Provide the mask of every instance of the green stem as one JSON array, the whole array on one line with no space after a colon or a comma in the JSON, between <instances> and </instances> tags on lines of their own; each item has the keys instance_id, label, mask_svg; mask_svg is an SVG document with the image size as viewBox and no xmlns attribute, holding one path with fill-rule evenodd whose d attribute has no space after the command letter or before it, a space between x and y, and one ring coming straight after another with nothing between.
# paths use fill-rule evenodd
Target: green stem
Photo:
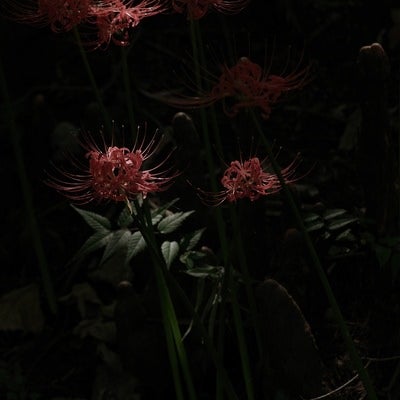
<instances>
[{"instance_id":1,"label":"green stem","mask_svg":"<svg viewBox=\"0 0 400 400\"><path fill-rule=\"evenodd\" d=\"M52 280L50 274L39 227L37 222L30 184L26 171L23 154L20 145L18 128L16 127L14 111L12 107L2 62L0 59L0 82L1 92L4 102L6 121L8 125L10 135L10 139L15 157L17 170L20 182L25 209L27 216L28 225L30 229L33 245L39 265L44 292L50 310L53 314L57 314L58 309Z\"/></svg>"},{"instance_id":2,"label":"green stem","mask_svg":"<svg viewBox=\"0 0 400 400\"><path fill-rule=\"evenodd\" d=\"M370 400L377 400L377 396L374 389L372 382L367 371L364 367L360 357L352 339L347 326L327 277L308 232L305 227L303 220L297 207L291 192L288 187L282 174L279 166L274 156L271 145L265 136L254 110L250 109L250 113L254 124L264 145L273 168L279 180L291 210L298 226L303 235L307 247L313 264L319 277L333 312L348 351L352 362L364 386Z\"/></svg>"},{"instance_id":3,"label":"green stem","mask_svg":"<svg viewBox=\"0 0 400 400\"><path fill-rule=\"evenodd\" d=\"M164 292L164 299L166 303L168 315L172 333L175 341L175 344L182 367L184 376L189 394L189 398L195 400L197 397L194 387L189 364L185 348L183 344L182 337L175 311L165 278L165 274L170 274L167 268L159 246L158 247L152 226L152 220L150 210L147 201L143 202L146 220L146 224L149 229L147 231L150 235L154 254L158 254L159 266L161 268L155 269L158 274L159 286Z\"/></svg>"},{"instance_id":4,"label":"green stem","mask_svg":"<svg viewBox=\"0 0 400 400\"><path fill-rule=\"evenodd\" d=\"M234 323L235 326L241 360L243 374L243 378L245 383L247 397L249 400L253 400L254 398L253 382L250 365L246 341L243 326L242 318L239 305L237 298L237 290L236 285L233 279L233 274L229 274L229 286L231 294L232 308Z\"/></svg>"},{"instance_id":5,"label":"green stem","mask_svg":"<svg viewBox=\"0 0 400 400\"><path fill-rule=\"evenodd\" d=\"M126 91L125 96L128 114L129 122L132 134L135 139L137 131L136 133L137 128L136 124L133 110L134 110L132 90L131 89L131 83L128 64L127 49L128 48L122 47L121 48L122 75L124 83L125 91Z\"/></svg>"},{"instance_id":6,"label":"green stem","mask_svg":"<svg viewBox=\"0 0 400 400\"><path fill-rule=\"evenodd\" d=\"M238 400L238 398L224 368L221 356L215 349L206 329L203 324L200 317L194 308L184 291L172 275L167 269L160 251L157 246L153 247L155 243L154 232L150 234L153 238L148 237L149 230L143 227L149 224L144 222L149 218L148 216L145 220L140 212L140 217L134 217L139 227L148 246L152 248L151 254L152 254L154 264L159 266L164 272L164 278L166 281L165 287L170 286L188 312L193 316L194 325L199 330L204 342L215 365L221 380L220 384L222 384L229 399L232 400ZM136 210L140 208L137 202L134 202Z\"/></svg>"},{"instance_id":7,"label":"green stem","mask_svg":"<svg viewBox=\"0 0 400 400\"><path fill-rule=\"evenodd\" d=\"M168 353L172 371L177 400L184 400L185 398L183 393L183 389L180 375L177 355L175 349L173 334L172 330L170 329L167 312L162 312L162 317L164 326L164 330L166 338L167 346ZM158 268L156 268L157 272L156 273L157 284L160 295L163 290L162 283L159 278ZM161 303L163 303L163 295L161 295L160 298Z\"/></svg>"},{"instance_id":8,"label":"green stem","mask_svg":"<svg viewBox=\"0 0 400 400\"><path fill-rule=\"evenodd\" d=\"M87 54L83 46L78 29L74 25L73 32L74 36L78 46L81 57L91 85L102 114L104 121L107 133L112 135L113 129L112 124L110 119L109 114L105 106L98 86L95 79L94 75L87 57Z\"/></svg>"},{"instance_id":9,"label":"green stem","mask_svg":"<svg viewBox=\"0 0 400 400\"><path fill-rule=\"evenodd\" d=\"M165 276L167 277L165 278L178 296L182 304L193 317L194 324L199 331L217 370L217 374L220 380L219 383L217 380L217 387L219 386L224 389L229 400L239 400L230 381L223 364L223 356L218 346L218 352L217 352L206 329L203 324L200 317L194 308L184 291L171 274ZM222 307L224 307L226 303L222 303ZM216 397L221 399L222 397Z\"/></svg>"},{"instance_id":10,"label":"green stem","mask_svg":"<svg viewBox=\"0 0 400 400\"><path fill-rule=\"evenodd\" d=\"M211 182L211 187L215 192L217 189L217 183L215 175L216 167L212 155L212 149L206 113L204 109L200 109L201 130L205 149L207 167L208 169ZM198 21L190 20L190 29L193 57L194 61L195 77L198 89L201 90L202 86L202 81L200 71L200 66L201 64L199 52L199 42L201 45L201 37L198 25ZM229 256L228 249L228 244L225 225L221 211L218 207L215 214L218 234L220 240L223 259L223 265L227 268ZM224 353L225 321L225 315L226 309L225 305L226 279L226 273L224 276L224 287L222 291L222 303L219 316L218 347L222 358ZM223 399L222 379L217 373L216 400Z\"/></svg>"},{"instance_id":11,"label":"green stem","mask_svg":"<svg viewBox=\"0 0 400 400\"><path fill-rule=\"evenodd\" d=\"M194 387L187 356L183 343L176 314L166 281L165 276L168 272L164 259L158 246L153 230L151 214L146 200L143 200L143 207L141 208L136 200L135 205L138 216L139 227L149 249L153 261L158 288L160 296L160 300L163 317L165 324L165 329L167 337L170 333L175 344L173 358L177 355L181 365L183 374L189 395L189 399L196 400L197 396ZM182 391L181 385L176 388L178 392ZM144 210L144 215L141 214Z\"/></svg>"},{"instance_id":12,"label":"green stem","mask_svg":"<svg viewBox=\"0 0 400 400\"><path fill-rule=\"evenodd\" d=\"M400 124L397 133L397 150L398 148L397 155L397 161L398 177L400 177ZM398 228L400 232L400 196L398 192L397 191L398 209ZM399 108L398 117L398 121L400 121L400 101L399 99L398 101L398 110ZM400 83L399 81L398 94L400 100L400 98Z\"/></svg>"},{"instance_id":13,"label":"green stem","mask_svg":"<svg viewBox=\"0 0 400 400\"><path fill-rule=\"evenodd\" d=\"M177 339L176 338L177 332L172 328L171 320L176 319L173 309L172 302L161 271L156 265L155 267L155 272L158 290L160 295L160 301L163 310L162 315L167 342L169 357L171 364L177 398L182 400L184 399L181 379L179 371L178 357L181 361L182 357L180 353L177 357L178 350L176 344ZM195 399L191 393L190 398ZM185 375L185 368L183 368L184 372Z\"/></svg>"},{"instance_id":14,"label":"green stem","mask_svg":"<svg viewBox=\"0 0 400 400\"><path fill-rule=\"evenodd\" d=\"M254 399L253 381L251 378L251 372L248 353L240 311L236 296L236 286L233 280L233 266L230 262L230 256L226 228L221 209L217 207L216 212L216 220L221 246L224 264L226 268L222 293L224 303L227 292L230 290L233 297L231 303L241 360L247 395L249 399ZM201 90L203 85L200 70L200 65L205 65L205 57L200 28L198 22L192 20L190 25L191 29L191 36L197 86ZM208 167L211 183L212 190L217 191L218 187L215 173L216 169L214 161L212 157L212 150L207 115L205 110L201 109L200 114ZM214 133L213 138L216 144L218 151L222 154L223 148L219 132L215 110L212 108L210 112ZM224 333L225 307L221 307L220 319L219 346L224 348ZM252 308L252 315L255 321L256 316L254 296L247 289L247 292L254 300L249 299L249 303ZM242 255L241 262L245 258L241 243L237 243ZM222 394L222 388L217 386L217 400ZM242 266L244 269L247 264L244 262ZM259 339L258 343L262 343Z\"/></svg>"},{"instance_id":15,"label":"green stem","mask_svg":"<svg viewBox=\"0 0 400 400\"><path fill-rule=\"evenodd\" d=\"M256 302L252 285L246 257L243 247L242 243L243 243L240 224L240 220L237 212L231 205L230 212L232 224L233 229L240 268L242 276L244 281L247 297L249 303L250 315L254 329L254 332L257 344L259 357L262 358L264 353L260 331L258 315Z\"/></svg>"}]
</instances>

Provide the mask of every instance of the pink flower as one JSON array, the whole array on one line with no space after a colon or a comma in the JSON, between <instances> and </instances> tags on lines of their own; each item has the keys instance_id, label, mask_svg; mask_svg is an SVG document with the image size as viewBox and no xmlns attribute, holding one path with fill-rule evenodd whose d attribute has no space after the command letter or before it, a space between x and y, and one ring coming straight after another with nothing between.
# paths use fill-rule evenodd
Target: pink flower
<instances>
[{"instance_id":1,"label":"pink flower","mask_svg":"<svg viewBox=\"0 0 400 400\"><path fill-rule=\"evenodd\" d=\"M247 57L243 57L231 68L225 65L222 66L222 73L217 81L213 86L210 92L206 93L202 96L196 97L183 96L179 97L162 96L152 95L157 98L172 106L183 108L190 109L208 106L222 99L224 112L228 117L234 117L242 108L260 108L262 118L267 119L269 118L273 105L280 99L282 95L289 92L303 87L309 80L309 67L300 70L296 70L286 75L275 75L263 70L259 65L251 61Z\"/></svg>"},{"instance_id":2,"label":"pink flower","mask_svg":"<svg viewBox=\"0 0 400 400\"><path fill-rule=\"evenodd\" d=\"M192 20L196 20L202 18L211 8L222 13L231 14L237 13L241 11L248 4L250 0L172 0L172 6L176 13L184 13L187 15L187 19Z\"/></svg>"},{"instance_id":3,"label":"pink flower","mask_svg":"<svg viewBox=\"0 0 400 400\"><path fill-rule=\"evenodd\" d=\"M171 176L166 176L171 170L160 170L166 159L151 169L144 169L144 162L152 157L157 150L157 144L154 136L146 146L143 139L139 146L136 142L133 149L122 147L104 145L103 151L87 136L82 144L86 152L87 163L73 163L78 168L78 172L73 172L57 169L59 177L52 175L46 183L74 202L81 203L87 203L94 200L101 201L127 202L134 199L140 195L144 198L150 193L155 193L165 190L172 184L172 180L179 174L175 171Z\"/></svg>"},{"instance_id":4,"label":"pink flower","mask_svg":"<svg viewBox=\"0 0 400 400\"><path fill-rule=\"evenodd\" d=\"M158 14L171 8L165 0L110 0L106 1L86 0L40 0L36 2L30 0L27 4L13 0L5 0L6 13L12 19L19 22L42 27L48 25L55 32L66 32L79 25L84 27L84 34L89 36L90 40L86 39L85 44L92 48L106 47L111 41L118 45L124 46L130 43L130 31L138 25L142 19Z\"/></svg>"},{"instance_id":5,"label":"pink flower","mask_svg":"<svg viewBox=\"0 0 400 400\"><path fill-rule=\"evenodd\" d=\"M251 201L255 201L261 197L276 193L281 190L281 184L278 176L274 173L269 172L263 169L262 163L256 156L243 162L238 160L232 161L225 171L221 179L221 183L225 190L218 192L208 192L198 189L199 196L206 204L215 206L219 205L225 201L234 202L240 199L247 198ZM297 156L290 165L280 171L286 183L291 183L298 179L293 178L298 160Z\"/></svg>"},{"instance_id":6,"label":"pink flower","mask_svg":"<svg viewBox=\"0 0 400 400\"><path fill-rule=\"evenodd\" d=\"M111 41L115 44L121 46L127 46L130 42L130 35L133 28L137 27L142 19L164 12L169 8L165 1L157 0L141 0L140 2L133 0L124 1L118 0L112 0L105 7L103 4L91 7L91 22L96 31L96 38L86 43L93 48L106 47Z\"/></svg>"},{"instance_id":7,"label":"pink flower","mask_svg":"<svg viewBox=\"0 0 400 400\"><path fill-rule=\"evenodd\" d=\"M254 63L247 58L242 57L234 67L230 68L223 66L223 72L219 79L219 81L213 88L211 92L211 96L217 99L221 99L229 97L233 98L234 103L230 108L224 102L224 111L228 116L233 117L238 113L241 108L258 107L261 109L261 115L265 120L270 116L271 110L271 106L276 103L283 93L302 87L304 85L307 69L282 76L265 73L259 65Z\"/></svg>"},{"instance_id":8,"label":"pink flower","mask_svg":"<svg viewBox=\"0 0 400 400\"><path fill-rule=\"evenodd\" d=\"M11 19L24 23L41 27L50 25L51 30L58 33L68 31L89 17L91 4L94 2L90 0L40 0L37 2L30 1L23 3L5 0L6 11Z\"/></svg>"}]
</instances>

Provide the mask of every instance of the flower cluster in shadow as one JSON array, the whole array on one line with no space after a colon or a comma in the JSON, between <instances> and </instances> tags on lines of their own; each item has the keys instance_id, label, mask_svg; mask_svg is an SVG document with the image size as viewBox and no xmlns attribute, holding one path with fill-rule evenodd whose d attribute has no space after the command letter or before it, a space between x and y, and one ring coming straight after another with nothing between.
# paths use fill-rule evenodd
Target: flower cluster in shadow
<instances>
[{"instance_id":1,"label":"flower cluster in shadow","mask_svg":"<svg viewBox=\"0 0 400 400\"><path fill-rule=\"evenodd\" d=\"M239 13L250 0L235 0L231 1L225 0L110 0L106 1L92 0L42 0L25 2L12 0L5 0L2 5L3 13L16 21L41 27L49 26L54 33L66 32L78 27L82 28L84 43L88 49L107 48L110 42L120 46L126 46L130 44L132 31L143 19L163 13L179 13L186 14L188 19L200 19L211 10L227 13Z\"/></svg>"}]
</instances>

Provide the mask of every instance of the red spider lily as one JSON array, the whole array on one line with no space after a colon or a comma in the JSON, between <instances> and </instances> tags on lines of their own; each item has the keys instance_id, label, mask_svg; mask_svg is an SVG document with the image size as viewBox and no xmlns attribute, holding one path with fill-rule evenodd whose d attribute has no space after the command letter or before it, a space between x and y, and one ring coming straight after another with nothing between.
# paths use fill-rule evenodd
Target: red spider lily
<instances>
[{"instance_id":1,"label":"red spider lily","mask_svg":"<svg viewBox=\"0 0 400 400\"><path fill-rule=\"evenodd\" d=\"M170 9L165 0L110 0L106 1L86 0L40 0L36 1L30 0L27 4L11 0L5 0L6 13L12 20L42 27L48 25L55 32L69 31L76 26L84 24L95 28L96 36L94 40L86 41L88 46L95 48L107 46L112 41L118 45L124 46L129 44L129 36L130 30L138 25L142 19Z\"/></svg>"},{"instance_id":2,"label":"red spider lily","mask_svg":"<svg viewBox=\"0 0 400 400\"><path fill-rule=\"evenodd\" d=\"M248 4L250 0L172 0L172 6L174 10L178 13L186 14L188 20L196 20L202 18L211 8L222 13L231 14L237 13L241 11Z\"/></svg>"},{"instance_id":3,"label":"red spider lily","mask_svg":"<svg viewBox=\"0 0 400 400\"><path fill-rule=\"evenodd\" d=\"M91 23L96 27L97 36L95 40L87 43L89 45L96 48L101 47L106 47L111 41L115 44L121 46L127 46L130 42L130 31L138 25L142 19L164 12L169 8L165 1L155 0L143 0L138 3L136 0L123 1L117 0L112 0L105 8L104 5L91 7Z\"/></svg>"},{"instance_id":4,"label":"red spider lily","mask_svg":"<svg viewBox=\"0 0 400 400\"><path fill-rule=\"evenodd\" d=\"M231 68L224 66L218 84L214 86L211 92L211 96L220 99L228 97L233 97L236 102L229 109L224 102L224 112L231 117L235 116L241 108L257 107L261 108L261 115L265 120L270 116L272 104L276 103L283 93L302 87L304 85L308 68L283 76L266 74L259 65L254 63L247 58L242 57L236 65Z\"/></svg>"},{"instance_id":5,"label":"red spider lily","mask_svg":"<svg viewBox=\"0 0 400 400\"><path fill-rule=\"evenodd\" d=\"M71 30L75 26L79 24L90 16L90 11L93 0L44 0L23 2L11 1L6 0L4 4L6 11L10 18L16 21L40 27L49 25L53 32L63 32Z\"/></svg>"},{"instance_id":6,"label":"red spider lily","mask_svg":"<svg viewBox=\"0 0 400 400\"><path fill-rule=\"evenodd\" d=\"M200 197L206 205L218 206L225 201L234 202L240 199L249 198L251 202L256 200L263 196L271 195L280 191L282 186L280 181L277 175L263 169L262 163L257 156L244 161L233 160L225 171L221 180L221 184L225 189L219 192L207 192L197 188ZM280 171L286 183L292 183L298 179L293 178L298 160L297 156L290 165Z\"/></svg>"},{"instance_id":7,"label":"red spider lily","mask_svg":"<svg viewBox=\"0 0 400 400\"><path fill-rule=\"evenodd\" d=\"M300 70L296 70L283 76L279 75L270 74L262 69L259 65L251 61L245 57L241 57L235 66L230 68L224 64L222 67L222 73L219 78L217 83L214 84L210 92L198 97L171 97L152 95L172 106L189 109L197 108L211 105L217 101L224 100L223 105L224 113L230 117L234 117L243 108L257 107L261 109L261 116L265 119L269 118L273 105L278 101L283 94L303 87L309 80L309 67Z\"/></svg>"},{"instance_id":8,"label":"red spider lily","mask_svg":"<svg viewBox=\"0 0 400 400\"><path fill-rule=\"evenodd\" d=\"M133 149L122 147L104 145L103 151L87 136L82 144L86 152L87 163L74 163L80 169L78 173L57 169L60 177L51 176L46 183L74 202L84 204L94 200L101 201L129 202L141 195L144 199L148 194L166 190L172 184L172 180L178 175L177 171L168 176L166 175L172 170L160 170L166 159L151 169L144 169L144 162L152 157L157 150L158 145L154 136L146 146L143 141L139 144L135 143Z\"/></svg>"}]
</instances>

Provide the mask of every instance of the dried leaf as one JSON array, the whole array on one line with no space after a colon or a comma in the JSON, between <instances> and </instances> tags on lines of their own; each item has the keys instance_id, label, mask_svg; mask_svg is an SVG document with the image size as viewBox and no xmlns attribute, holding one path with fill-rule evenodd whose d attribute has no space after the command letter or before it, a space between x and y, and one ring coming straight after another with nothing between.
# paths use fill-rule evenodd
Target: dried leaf
<instances>
[{"instance_id":1,"label":"dried leaf","mask_svg":"<svg viewBox=\"0 0 400 400\"><path fill-rule=\"evenodd\" d=\"M92 320L84 320L79 323L74 329L74 334L75 334L82 338L88 337L92 337L102 342L108 343L112 343L115 341L116 329L114 321L105 321L98 319Z\"/></svg>"},{"instance_id":2,"label":"dried leaf","mask_svg":"<svg viewBox=\"0 0 400 400\"><path fill-rule=\"evenodd\" d=\"M95 291L89 284L84 282L84 283L75 284L72 288L71 292L65 296L61 297L60 300L61 301L72 303L76 303L81 317L86 318L88 314L88 303L100 306L102 305L102 303Z\"/></svg>"},{"instance_id":3,"label":"dried leaf","mask_svg":"<svg viewBox=\"0 0 400 400\"><path fill-rule=\"evenodd\" d=\"M35 284L31 284L22 288L16 289L4 295L0 299L0 331L16 331L20 330L26 332L37 333L41 332L44 326L44 318L40 303L39 287Z\"/></svg>"},{"instance_id":4,"label":"dried leaf","mask_svg":"<svg viewBox=\"0 0 400 400\"><path fill-rule=\"evenodd\" d=\"M265 358L264 373L267 377L264 389L265 393L269 393L273 384L273 390L284 391L288 394L308 397L320 394L322 386L322 364L309 326L297 304L284 287L272 279L266 279L257 289L256 295L261 319L261 326L265 348L268 353Z\"/></svg>"}]
</instances>

